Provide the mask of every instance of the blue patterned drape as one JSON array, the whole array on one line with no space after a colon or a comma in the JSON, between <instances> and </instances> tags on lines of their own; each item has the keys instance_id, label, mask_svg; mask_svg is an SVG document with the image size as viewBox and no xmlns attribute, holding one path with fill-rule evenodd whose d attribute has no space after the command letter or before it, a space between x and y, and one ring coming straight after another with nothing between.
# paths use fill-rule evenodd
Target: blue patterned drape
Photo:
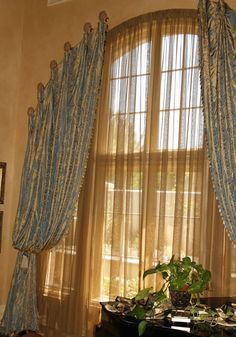
<instances>
[{"instance_id":1,"label":"blue patterned drape","mask_svg":"<svg viewBox=\"0 0 236 337\"><path fill-rule=\"evenodd\" d=\"M38 317L36 295L36 255L44 249L48 249L56 245L66 231L73 217L86 167L101 76L106 30L107 26L104 13L101 13L98 28L95 32L91 30L89 25L85 25L86 29L83 39L76 47L70 48L69 43L65 44L65 54L63 62L58 65L55 61L51 61L51 78L46 87L41 84L38 87L38 104L34 114L31 108L29 115L29 128L28 141L23 169L20 197L13 234L13 245L19 251L6 308L0 328L6 333L27 330L38 331Z\"/></svg>"},{"instance_id":2,"label":"blue patterned drape","mask_svg":"<svg viewBox=\"0 0 236 337\"><path fill-rule=\"evenodd\" d=\"M202 91L205 119L205 128L207 136L209 159L212 178L222 218L225 226L232 241L236 244L236 52L235 47L236 39L236 12L231 9L221 0L216 1L210 0L200 0L199 5L200 42L201 77Z\"/></svg>"}]
</instances>

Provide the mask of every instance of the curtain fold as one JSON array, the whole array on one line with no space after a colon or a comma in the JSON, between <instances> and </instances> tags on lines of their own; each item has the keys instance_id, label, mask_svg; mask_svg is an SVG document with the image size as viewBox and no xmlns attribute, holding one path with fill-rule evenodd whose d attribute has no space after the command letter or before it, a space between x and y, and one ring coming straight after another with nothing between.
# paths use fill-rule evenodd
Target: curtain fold
<instances>
[{"instance_id":1,"label":"curtain fold","mask_svg":"<svg viewBox=\"0 0 236 337\"><path fill-rule=\"evenodd\" d=\"M166 261L174 254L178 257L188 255L212 271L212 282L206 296L226 296L236 294L234 272L235 251L230 243L219 216L217 204L211 184L203 132L203 121L200 90L198 47L198 24L197 11L185 10L172 10L147 14L124 23L108 32L106 43L101 93L92 148L76 216L68 237L50 252L44 252L39 261L39 307L41 327L47 337L92 337L96 325L99 321L100 308L99 301L113 299L118 295L132 298L143 285L142 276L144 269L149 268L159 260ZM158 289L160 283L158 279L145 280Z\"/></svg>"},{"instance_id":2,"label":"curtain fold","mask_svg":"<svg viewBox=\"0 0 236 337\"><path fill-rule=\"evenodd\" d=\"M57 64L54 60L51 64L51 78L46 87L41 84L38 87L38 104L35 112L29 114L29 130L27 147L23 169L20 197L13 233L13 246L19 251L6 307L1 325L4 333L17 332L24 330L39 331L36 292L36 258L39 252L51 248L57 244L68 229L77 207L78 198L86 168L101 77L106 30L107 26L105 13L100 13L100 22L96 31L91 30L89 25L85 25L84 37L78 45L72 49L68 43L65 46L65 55L62 63Z\"/></svg>"},{"instance_id":3,"label":"curtain fold","mask_svg":"<svg viewBox=\"0 0 236 337\"><path fill-rule=\"evenodd\" d=\"M236 11L229 8L227 4L223 1L200 0L199 3L200 47L202 94L204 107L205 123L207 138L209 159L212 178L219 205L220 212L225 226L231 240L236 244L236 156L236 103L235 99L236 91L236 52L235 48L236 26Z\"/></svg>"}]
</instances>

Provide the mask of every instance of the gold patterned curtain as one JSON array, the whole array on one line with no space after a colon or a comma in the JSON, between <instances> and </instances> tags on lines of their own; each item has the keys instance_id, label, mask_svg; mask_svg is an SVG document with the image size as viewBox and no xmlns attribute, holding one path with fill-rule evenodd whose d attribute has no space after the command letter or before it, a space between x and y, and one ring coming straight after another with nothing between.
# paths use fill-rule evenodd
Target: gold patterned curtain
<instances>
[{"instance_id":1,"label":"gold patterned curtain","mask_svg":"<svg viewBox=\"0 0 236 337\"><path fill-rule=\"evenodd\" d=\"M77 207L79 194L86 168L94 123L102 72L104 49L107 26L106 19L106 14L103 10L99 15L99 22L96 30L92 30L89 23L84 25L84 36L76 46L72 48L69 43L64 44L65 53L62 62L58 63L54 60L50 63L51 77L45 87L41 82L38 86L38 102L35 109L29 108L28 113L29 117L28 138L22 174L19 201L12 236L13 247L18 250L15 267L4 313L0 325L0 334L8 335L17 334L25 330L38 331L39 327L38 320L37 297L36 299L37 276L36 272L38 255L45 250L50 249L58 244L67 231Z\"/></svg>"},{"instance_id":2,"label":"gold patterned curtain","mask_svg":"<svg viewBox=\"0 0 236 337\"><path fill-rule=\"evenodd\" d=\"M199 0L199 9L200 45L201 71L202 95L204 103L205 129L207 137L209 160L214 188L218 201L220 211L224 225L233 243L236 244L236 190L235 186L236 182L236 106L235 102L236 68L236 46L235 42L236 32L236 10L231 9L223 0L214 1L210 0Z\"/></svg>"},{"instance_id":3,"label":"gold patterned curtain","mask_svg":"<svg viewBox=\"0 0 236 337\"><path fill-rule=\"evenodd\" d=\"M212 280L208 296L224 296L236 294L233 259L235 252L229 241L221 222L215 197L210 181L204 141L202 109L200 95L198 48L197 12L188 10L174 10L148 14L131 20L108 32L100 104L97 114L95 133L83 190L78 207L78 212L66 241L41 259L48 262L39 265L40 277L39 301L42 329L48 337L54 336L65 337L92 336L94 326L99 320L99 301L114 298L118 295L132 297L143 285L141 276L144 270L157 262L167 260L174 254L178 257L188 255L212 271ZM158 288L158 280L154 279L150 281Z\"/></svg>"}]
</instances>

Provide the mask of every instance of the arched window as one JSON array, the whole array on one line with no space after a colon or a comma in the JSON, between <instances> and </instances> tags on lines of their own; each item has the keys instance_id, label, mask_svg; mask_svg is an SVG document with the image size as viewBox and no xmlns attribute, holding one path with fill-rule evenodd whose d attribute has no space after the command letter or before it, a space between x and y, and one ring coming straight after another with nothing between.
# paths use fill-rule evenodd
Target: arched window
<instances>
[{"instance_id":1,"label":"arched window","mask_svg":"<svg viewBox=\"0 0 236 337\"><path fill-rule=\"evenodd\" d=\"M159 261L169 260L173 253L177 257L190 256L212 272L212 281L209 291L206 295L215 296L235 295L235 272L236 268L233 264L235 252L224 230L211 184L203 128L203 115L201 103L198 50L198 33L197 10L172 10L147 14L124 23L110 31L107 38L102 85L93 142L83 189L78 207L78 217L73 233L66 244L69 249L57 250L57 256L51 254L52 276L44 270L41 276L41 296L39 300L41 314L44 320L46 335L51 337L48 326L60 326L57 336L64 336L62 332L69 330L72 334L92 336L92 330L99 317L99 301L103 299L114 299L117 295L131 297L143 286L142 275L143 271ZM159 280L149 278L154 287L159 287ZM49 279L53 283L54 278L60 281L56 284L46 284ZM50 308L58 313L54 316L50 315ZM65 259L61 258L61 254L66 255Z\"/></svg>"}]
</instances>

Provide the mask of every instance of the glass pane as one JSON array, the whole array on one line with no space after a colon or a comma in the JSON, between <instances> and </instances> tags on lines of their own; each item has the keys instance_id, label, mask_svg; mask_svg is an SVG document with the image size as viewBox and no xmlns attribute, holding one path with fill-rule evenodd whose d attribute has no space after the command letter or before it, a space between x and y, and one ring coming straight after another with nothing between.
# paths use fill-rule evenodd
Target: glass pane
<instances>
[{"instance_id":1,"label":"glass pane","mask_svg":"<svg viewBox=\"0 0 236 337\"><path fill-rule=\"evenodd\" d=\"M183 64L183 57L184 39L184 35L182 34L176 34L174 35L167 35L163 37L162 38L162 48L161 65L161 69L162 71L166 71L172 69L178 69L182 68Z\"/></svg>"},{"instance_id":2,"label":"glass pane","mask_svg":"<svg viewBox=\"0 0 236 337\"><path fill-rule=\"evenodd\" d=\"M161 71L174 70L183 68L194 67L199 67L198 44L198 36L193 34L176 34L174 35L167 35L162 38L162 52Z\"/></svg>"},{"instance_id":3,"label":"glass pane","mask_svg":"<svg viewBox=\"0 0 236 337\"><path fill-rule=\"evenodd\" d=\"M138 171L131 174L130 184L136 189L129 188L122 189L116 188L114 183L106 182L106 203L107 207L105 211L105 220L103 254L103 265L104 269L103 276L103 287L104 295L114 294L115 298L118 293L124 296L132 297L137 293L138 289L139 254L140 244L139 238L140 228L140 215L141 191L140 188L142 176ZM112 278L110 276L110 271L111 267L113 271L117 268L117 271L116 277ZM123 272L118 271L118 270L125 269L125 277L123 276Z\"/></svg>"},{"instance_id":4,"label":"glass pane","mask_svg":"<svg viewBox=\"0 0 236 337\"><path fill-rule=\"evenodd\" d=\"M132 62L131 73L133 75L143 75L149 73L150 69L150 50L151 44L149 43L144 43L139 46L131 51Z\"/></svg>"},{"instance_id":5,"label":"glass pane","mask_svg":"<svg viewBox=\"0 0 236 337\"><path fill-rule=\"evenodd\" d=\"M143 150L144 146L146 127L146 113L135 113L131 114L121 114L113 116L110 123L109 142L109 152L112 153L122 154L133 153L139 152Z\"/></svg>"},{"instance_id":6,"label":"glass pane","mask_svg":"<svg viewBox=\"0 0 236 337\"><path fill-rule=\"evenodd\" d=\"M125 79L121 79L111 80L110 85L110 106L111 112L112 114L125 113L127 110L127 95L129 82L128 78L123 78Z\"/></svg>"},{"instance_id":7,"label":"glass pane","mask_svg":"<svg viewBox=\"0 0 236 337\"><path fill-rule=\"evenodd\" d=\"M168 72L163 72L161 75L161 81L160 104L160 110L171 109L178 109L182 106L183 107L200 107L201 105L200 75L199 68L193 68L182 71L183 70Z\"/></svg>"},{"instance_id":8,"label":"glass pane","mask_svg":"<svg viewBox=\"0 0 236 337\"><path fill-rule=\"evenodd\" d=\"M129 107L129 111L132 112L143 112L147 110L147 102L148 86L149 76L143 75L144 76L140 76L132 77L130 80L130 84L129 101L130 99Z\"/></svg>"},{"instance_id":9,"label":"glass pane","mask_svg":"<svg viewBox=\"0 0 236 337\"><path fill-rule=\"evenodd\" d=\"M182 71L174 71L172 72L165 72L161 74L161 82L160 103L160 109L162 110L167 109L171 109L180 108L181 102L182 80Z\"/></svg>"},{"instance_id":10,"label":"glass pane","mask_svg":"<svg viewBox=\"0 0 236 337\"><path fill-rule=\"evenodd\" d=\"M185 109L181 110L161 111L159 121L158 144L158 149L162 150L165 149L175 150L180 149L197 149L203 147L203 117L201 107L196 109Z\"/></svg>"},{"instance_id":11,"label":"glass pane","mask_svg":"<svg viewBox=\"0 0 236 337\"><path fill-rule=\"evenodd\" d=\"M193 34L187 34L186 36L185 34L185 39L184 58L184 65L186 68L189 67L199 67L199 56L198 47L199 49L198 42L198 36Z\"/></svg>"},{"instance_id":12,"label":"glass pane","mask_svg":"<svg viewBox=\"0 0 236 337\"><path fill-rule=\"evenodd\" d=\"M164 150L162 149L178 149L179 143L178 139L179 135L179 124L180 112L181 111L178 110L174 111L161 111L160 114L159 120L158 141L158 149Z\"/></svg>"},{"instance_id":13,"label":"glass pane","mask_svg":"<svg viewBox=\"0 0 236 337\"><path fill-rule=\"evenodd\" d=\"M181 97L182 103L182 107L188 108L195 107L193 108L200 107L201 105L201 100L200 79L200 75L199 68L191 68L193 69L188 69L184 71L183 72L182 93L182 99Z\"/></svg>"},{"instance_id":14,"label":"glass pane","mask_svg":"<svg viewBox=\"0 0 236 337\"><path fill-rule=\"evenodd\" d=\"M151 43L147 42L140 45L130 51L130 52L126 53L121 57L117 59L113 62L111 72L111 76L113 79L116 78L126 77L136 75L143 75L149 73L150 69L150 53Z\"/></svg>"}]
</instances>

